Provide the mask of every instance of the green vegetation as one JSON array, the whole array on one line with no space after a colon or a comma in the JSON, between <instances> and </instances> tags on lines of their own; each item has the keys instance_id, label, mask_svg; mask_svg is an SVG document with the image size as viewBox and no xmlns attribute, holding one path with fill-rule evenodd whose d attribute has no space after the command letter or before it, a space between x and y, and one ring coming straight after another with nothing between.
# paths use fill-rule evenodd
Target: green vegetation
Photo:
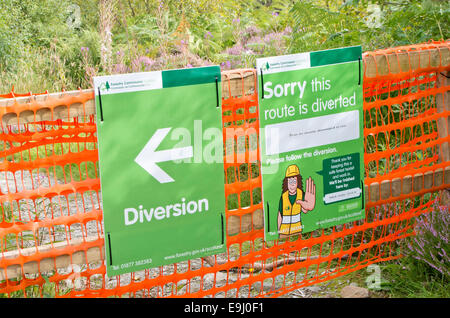
<instances>
[{"instance_id":1,"label":"green vegetation","mask_svg":"<svg viewBox=\"0 0 450 318\"><path fill-rule=\"evenodd\" d=\"M372 0L321 0L317 1L271 0L184 0L180 1L142 0L129 1L121 0L45 0L37 2L30 0L8 0L0 2L0 93L8 93L14 84L16 93L68 90L91 87L91 78L95 75L199 66L218 63L225 69L253 66L257 57L300 52L361 44L364 51L449 38L450 5L447 1L429 0Z\"/></svg>"},{"instance_id":2,"label":"green vegetation","mask_svg":"<svg viewBox=\"0 0 450 318\"><path fill-rule=\"evenodd\" d=\"M368 288L372 297L409 298L448 298L450 294L448 287L450 276L448 255L450 247L448 243L450 215L448 206L440 206L434 201L430 211L414 218L416 235L410 236L391 245L392 255L403 255L403 257L387 262L376 263L366 268L338 278L333 284L342 287L351 282L355 283L359 286ZM429 201L437 199L429 197ZM348 282L341 285L342 281Z\"/></svg>"},{"instance_id":3,"label":"green vegetation","mask_svg":"<svg viewBox=\"0 0 450 318\"><path fill-rule=\"evenodd\" d=\"M450 215L448 206L440 206L427 213L416 218L417 223L415 229L416 235L404 241L401 247L403 253L405 257L396 262L384 265L385 271L385 275L389 283L387 288L391 295L398 297L439 297L446 298L450 297L450 290L447 288L450 281L450 256L449 231Z\"/></svg>"}]
</instances>

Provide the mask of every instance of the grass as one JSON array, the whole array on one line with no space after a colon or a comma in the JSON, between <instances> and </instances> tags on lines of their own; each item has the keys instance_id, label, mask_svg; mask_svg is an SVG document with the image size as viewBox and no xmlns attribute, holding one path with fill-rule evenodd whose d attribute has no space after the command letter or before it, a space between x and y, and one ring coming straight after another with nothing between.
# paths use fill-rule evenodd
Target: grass
<instances>
[{"instance_id":1,"label":"grass","mask_svg":"<svg viewBox=\"0 0 450 318\"><path fill-rule=\"evenodd\" d=\"M450 298L450 290L448 287L448 281L441 277L428 273L429 269L421 263L415 262L410 257L406 257L396 262L393 262L382 265L382 272L388 282L387 285L387 295L392 298Z\"/></svg>"}]
</instances>

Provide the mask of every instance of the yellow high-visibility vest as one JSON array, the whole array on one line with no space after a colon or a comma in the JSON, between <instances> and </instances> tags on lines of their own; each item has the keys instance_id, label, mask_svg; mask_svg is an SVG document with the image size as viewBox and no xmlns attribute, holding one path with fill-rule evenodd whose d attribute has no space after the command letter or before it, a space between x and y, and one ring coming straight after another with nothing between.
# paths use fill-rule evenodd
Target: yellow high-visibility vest
<instances>
[{"instance_id":1,"label":"yellow high-visibility vest","mask_svg":"<svg viewBox=\"0 0 450 318\"><path fill-rule=\"evenodd\" d=\"M287 191L282 194L283 210L281 212L282 220L279 231L280 234L290 235L300 233L302 229L301 220L301 205L296 203L292 204L289 199L289 192ZM297 196L295 201L299 200L303 200L303 194L301 190L297 188Z\"/></svg>"}]
</instances>

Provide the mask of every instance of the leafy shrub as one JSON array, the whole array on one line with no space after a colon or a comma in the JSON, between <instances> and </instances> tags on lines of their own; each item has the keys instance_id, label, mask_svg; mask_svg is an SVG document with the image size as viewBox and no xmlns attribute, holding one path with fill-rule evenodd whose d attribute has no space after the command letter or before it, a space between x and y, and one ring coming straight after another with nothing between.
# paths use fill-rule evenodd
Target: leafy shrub
<instances>
[{"instance_id":1,"label":"leafy shrub","mask_svg":"<svg viewBox=\"0 0 450 318\"><path fill-rule=\"evenodd\" d=\"M416 0L394 2L361 0L335 1L331 6L327 0L325 6L318 1L305 0L294 4L290 11L293 18L293 32L291 52L309 51L353 45L362 45L364 52L383 48L420 43L431 40L448 39L449 33L450 1ZM375 14L369 10L369 5L373 8L374 4L377 9ZM368 22L376 16L377 23Z\"/></svg>"},{"instance_id":2,"label":"leafy shrub","mask_svg":"<svg viewBox=\"0 0 450 318\"><path fill-rule=\"evenodd\" d=\"M449 237L450 212L448 206L437 206L435 203L431 211L417 217L415 229L416 235L402 242L396 248L397 251L405 256L396 260L383 264L382 277L384 282L383 289L389 293L390 297L437 298L446 298L450 297L450 288L448 290L450 262L448 256L450 252Z\"/></svg>"},{"instance_id":3,"label":"leafy shrub","mask_svg":"<svg viewBox=\"0 0 450 318\"><path fill-rule=\"evenodd\" d=\"M30 91L37 92L90 87L92 74L102 75L112 71L117 73L219 64L225 69L254 66L255 59L259 57L311 51L361 44L364 51L407 44L419 43L449 37L450 2L435 0L388 1L384 0L299 0L193 0L173 1L151 0L115 1L115 6L107 12L111 15L112 39L110 51L112 65L104 65L101 47L104 26L100 22L99 0L9 0L0 2L0 92L8 92L14 84L17 92ZM71 8L79 7L80 23L75 27L70 25ZM89 54L83 54L80 48L89 48Z\"/></svg>"},{"instance_id":4,"label":"leafy shrub","mask_svg":"<svg viewBox=\"0 0 450 318\"><path fill-rule=\"evenodd\" d=\"M417 219L416 231L416 235L407 245L406 255L411 257L414 259L427 265L431 274L442 275L445 279L450 280L450 217L449 208L445 206L442 206L437 209L425 214L420 215Z\"/></svg>"}]
</instances>

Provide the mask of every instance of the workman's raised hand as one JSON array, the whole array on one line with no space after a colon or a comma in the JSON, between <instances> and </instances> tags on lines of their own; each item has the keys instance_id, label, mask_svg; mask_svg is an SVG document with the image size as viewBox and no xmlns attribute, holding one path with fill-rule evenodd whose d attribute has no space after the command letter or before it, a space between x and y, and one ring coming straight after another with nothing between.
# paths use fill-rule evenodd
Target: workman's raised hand
<instances>
[{"instance_id":1,"label":"workman's raised hand","mask_svg":"<svg viewBox=\"0 0 450 318\"><path fill-rule=\"evenodd\" d=\"M306 190L304 194L304 200L297 200L296 203L301 205L302 209L303 212L306 213L314 209L315 205L316 198L315 197L316 191L314 182L310 176L306 181Z\"/></svg>"}]
</instances>

